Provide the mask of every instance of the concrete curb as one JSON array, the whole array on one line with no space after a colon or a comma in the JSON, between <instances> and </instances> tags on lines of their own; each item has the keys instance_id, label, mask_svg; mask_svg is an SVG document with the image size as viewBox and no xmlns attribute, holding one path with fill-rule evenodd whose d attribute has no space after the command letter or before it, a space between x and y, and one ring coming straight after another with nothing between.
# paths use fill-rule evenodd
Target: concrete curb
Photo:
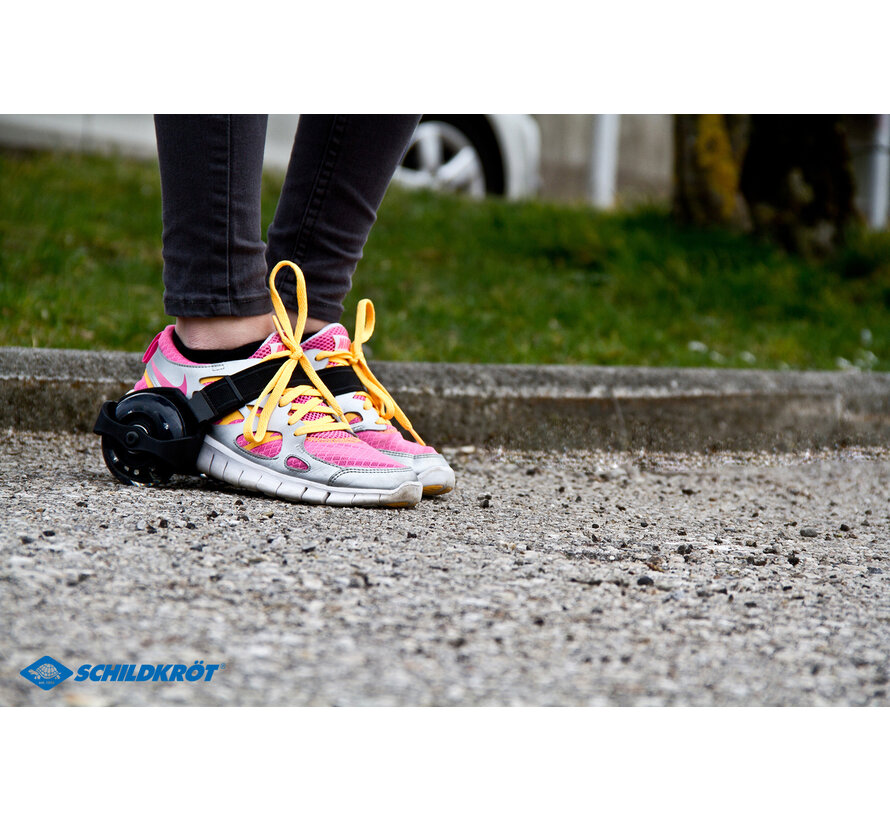
<instances>
[{"instance_id":1,"label":"concrete curb","mask_svg":"<svg viewBox=\"0 0 890 820\"><path fill-rule=\"evenodd\" d=\"M740 370L448 364L374 362L373 369L428 441L438 446L473 444L543 449L558 448L650 449L666 451L796 449L831 446L890 446L890 374L849 372L785 372ZM18 429L90 431L101 401L120 396L141 376L140 354L51 349L0 347L0 424Z\"/></svg>"}]
</instances>

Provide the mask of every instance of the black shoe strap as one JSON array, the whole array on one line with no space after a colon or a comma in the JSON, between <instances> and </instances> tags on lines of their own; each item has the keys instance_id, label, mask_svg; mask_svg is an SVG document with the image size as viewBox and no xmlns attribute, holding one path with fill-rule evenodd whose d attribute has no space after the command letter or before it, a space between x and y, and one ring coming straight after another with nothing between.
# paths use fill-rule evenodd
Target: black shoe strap
<instances>
[{"instance_id":1,"label":"black shoe strap","mask_svg":"<svg viewBox=\"0 0 890 820\"><path fill-rule=\"evenodd\" d=\"M255 401L283 364L283 357L266 360L232 375L225 375L195 392L189 402L189 406L199 423L212 422L249 403ZM320 379L335 396L343 393L364 391L365 389L351 367L332 367L316 372ZM301 368L296 368L287 384L289 388L304 385L313 385Z\"/></svg>"}]
</instances>

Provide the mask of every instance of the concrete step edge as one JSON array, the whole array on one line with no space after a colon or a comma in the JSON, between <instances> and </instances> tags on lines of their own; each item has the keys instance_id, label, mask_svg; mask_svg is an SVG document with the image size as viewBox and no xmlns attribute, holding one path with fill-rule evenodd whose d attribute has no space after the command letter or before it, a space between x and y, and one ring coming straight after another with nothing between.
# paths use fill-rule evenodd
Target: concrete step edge
<instances>
[{"instance_id":1,"label":"concrete step edge","mask_svg":"<svg viewBox=\"0 0 890 820\"><path fill-rule=\"evenodd\" d=\"M428 442L441 446L470 444L538 449L583 448L681 450L726 449L730 450L795 449L832 446L890 446L890 373L823 371L779 371L625 367L375 362L371 366ZM140 354L0 346L0 424L21 430L90 430L102 401L119 397L142 375Z\"/></svg>"}]
</instances>

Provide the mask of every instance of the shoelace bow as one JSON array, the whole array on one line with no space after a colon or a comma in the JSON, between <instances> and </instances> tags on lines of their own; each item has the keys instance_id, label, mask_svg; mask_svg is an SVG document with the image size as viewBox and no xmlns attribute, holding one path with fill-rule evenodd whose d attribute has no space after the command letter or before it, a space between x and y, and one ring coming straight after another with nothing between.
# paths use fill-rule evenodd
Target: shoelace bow
<instances>
[{"instance_id":1,"label":"shoelace bow","mask_svg":"<svg viewBox=\"0 0 890 820\"><path fill-rule=\"evenodd\" d=\"M371 338L375 323L375 314L373 303L368 299L363 299L358 303L354 338L348 350L330 351L323 352L316 355L317 361L326 358L337 363L352 366L366 389L370 403L384 422L394 418L411 434L418 444L425 445L423 440L414 429L407 417L390 394L373 374L368 366L363 350L363 344Z\"/></svg>"},{"instance_id":2,"label":"shoelace bow","mask_svg":"<svg viewBox=\"0 0 890 820\"><path fill-rule=\"evenodd\" d=\"M288 421L289 426L298 423L310 412L321 413L327 417L305 422L295 431L295 435L351 429L334 397L320 379L299 344L307 316L307 297L304 277L299 267L290 261L280 261L270 273L269 284L274 311L273 320L278 334L286 349L272 354L268 358L285 358L284 362L253 404L244 425L244 436L251 443L260 443L265 437L270 419L276 407L292 406ZM276 275L283 266L292 267L296 278L298 311L296 326L292 328L288 314L275 286ZM287 388L294 371L299 365L313 384ZM302 396L310 396L309 400L301 404L295 401ZM262 412L258 414L259 405L263 405Z\"/></svg>"}]
</instances>

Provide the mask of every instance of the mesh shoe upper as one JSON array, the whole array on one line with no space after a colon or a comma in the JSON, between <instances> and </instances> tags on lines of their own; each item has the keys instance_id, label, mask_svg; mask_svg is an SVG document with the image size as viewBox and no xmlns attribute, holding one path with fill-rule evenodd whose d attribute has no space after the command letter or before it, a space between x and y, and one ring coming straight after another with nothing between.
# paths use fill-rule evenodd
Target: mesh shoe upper
<instances>
[{"instance_id":1,"label":"mesh shoe upper","mask_svg":"<svg viewBox=\"0 0 890 820\"><path fill-rule=\"evenodd\" d=\"M433 448L425 444L392 397L371 372L367 364L362 347L373 331L374 321L373 305L366 299L359 302L356 325L356 340L351 342L348 332L343 325L336 323L328 325L305 341L303 347L309 361L319 370L331 367L351 366L366 390L337 394L336 399L353 430L361 440L383 453L414 469L426 486L435 486L437 492L446 492L454 486L454 474L444 458ZM394 418L413 436L414 441L405 438L389 420Z\"/></svg>"},{"instance_id":2,"label":"mesh shoe upper","mask_svg":"<svg viewBox=\"0 0 890 820\"><path fill-rule=\"evenodd\" d=\"M376 448L411 455L438 455L436 450L432 447L405 439L395 426L382 417L378 406L367 391L339 394L335 397L355 433L364 441ZM349 351L351 344L348 332L343 325L335 323L327 326L304 342L304 349L309 359L317 369L347 366L348 355L339 360L336 356L317 356L325 353Z\"/></svg>"}]
</instances>

